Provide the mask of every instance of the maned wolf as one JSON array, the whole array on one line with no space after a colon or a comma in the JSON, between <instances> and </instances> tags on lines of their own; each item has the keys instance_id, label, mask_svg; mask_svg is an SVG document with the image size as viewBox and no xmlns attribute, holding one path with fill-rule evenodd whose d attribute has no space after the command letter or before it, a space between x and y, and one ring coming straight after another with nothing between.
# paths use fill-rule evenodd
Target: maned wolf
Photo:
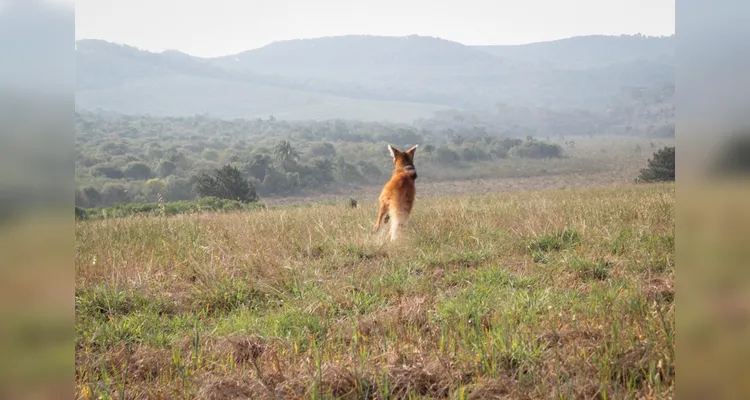
<instances>
[{"instance_id":1,"label":"maned wolf","mask_svg":"<svg viewBox=\"0 0 750 400\"><path fill-rule=\"evenodd\" d=\"M381 223L386 223L390 220L391 225L390 230L390 238L392 242L396 240L400 230L407 221L413 205L416 193L415 182L417 178L417 173L413 163L414 155L418 145L416 145L404 152L388 144L388 148L393 158L394 169L392 177L384 186L379 198L379 212L377 220L373 228L373 233L379 230Z\"/></svg>"}]
</instances>

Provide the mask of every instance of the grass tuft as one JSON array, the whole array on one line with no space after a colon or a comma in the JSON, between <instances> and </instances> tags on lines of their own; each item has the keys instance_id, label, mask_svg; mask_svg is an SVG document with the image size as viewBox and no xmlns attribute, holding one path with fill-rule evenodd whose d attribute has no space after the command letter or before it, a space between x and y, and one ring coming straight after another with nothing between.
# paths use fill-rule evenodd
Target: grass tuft
<instances>
[{"instance_id":1,"label":"grass tuft","mask_svg":"<svg viewBox=\"0 0 750 400\"><path fill-rule=\"evenodd\" d=\"M244 280L234 279L224 279L217 282L212 282L196 288L193 294L193 309L203 310L207 314L225 314L238 309L258 310L263 308L270 307L270 300L272 300L272 296L262 292Z\"/></svg>"},{"instance_id":2,"label":"grass tuft","mask_svg":"<svg viewBox=\"0 0 750 400\"><path fill-rule=\"evenodd\" d=\"M543 233L532 239L528 247L533 252L550 252L573 248L581 242L581 235L575 228L566 228L563 230L558 232L548 233Z\"/></svg>"},{"instance_id":3,"label":"grass tuft","mask_svg":"<svg viewBox=\"0 0 750 400\"><path fill-rule=\"evenodd\" d=\"M610 271L612 267L610 263L600 257L596 262L589 262L579 258L574 258L570 263L571 268L583 279L605 280L609 277Z\"/></svg>"}]
</instances>

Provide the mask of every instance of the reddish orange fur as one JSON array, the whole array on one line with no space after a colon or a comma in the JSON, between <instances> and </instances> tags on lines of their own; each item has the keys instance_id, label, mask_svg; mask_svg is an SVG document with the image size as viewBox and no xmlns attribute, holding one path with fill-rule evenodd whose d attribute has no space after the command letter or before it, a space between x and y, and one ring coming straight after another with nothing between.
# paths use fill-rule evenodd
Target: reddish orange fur
<instances>
[{"instance_id":1,"label":"reddish orange fur","mask_svg":"<svg viewBox=\"0 0 750 400\"><path fill-rule=\"evenodd\" d=\"M384 186L379 198L379 212L376 223L373 228L373 233L379 230L381 223L387 223L390 219L391 227L391 241L396 240L399 231L408 219L414 203L416 191L415 184L417 177L417 173L413 163L414 155L418 145L416 145L405 152L389 145L389 150L393 158L394 170L391 178Z\"/></svg>"}]
</instances>

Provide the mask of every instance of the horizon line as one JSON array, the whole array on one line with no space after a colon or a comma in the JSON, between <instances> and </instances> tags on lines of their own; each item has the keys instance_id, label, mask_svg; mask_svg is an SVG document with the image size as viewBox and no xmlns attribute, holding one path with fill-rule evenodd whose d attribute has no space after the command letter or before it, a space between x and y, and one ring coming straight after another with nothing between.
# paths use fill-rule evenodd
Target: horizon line
<instances>
[{"instance_id":1,"label":"horizon line","mask_svg":"<svg viewBox=\"0 0 750 400\"><path fill-rule=\"evenodd\" d=\"M227 57L237 55L246 52L261 49L272 44L295 41L312 40L358 36L367 37L400 38L417 37L430 38L442 40L460 44L469 47L500 46L523 46L537 44L547 43L584 37L610 37L633 36L641 36L645 38L669 38L675 36L675 32L668 35L648 35L640 33L622 34L595 34L588 34L563 37L555 39L521 43L515 44L467 44L453 40L437 36L416 34L400 35L349 34L290 39L278 40L272 41L258 47L251 48L235 53L209 57L198 56L178 49L151 50L128 44L100 38L82 38L74 40L76 45L81 41L99 41L121 46L131 47L137 50L157 54L161 54L167 52L178 52L192 57L204 59Z\"/></svg>"}]
</instances>

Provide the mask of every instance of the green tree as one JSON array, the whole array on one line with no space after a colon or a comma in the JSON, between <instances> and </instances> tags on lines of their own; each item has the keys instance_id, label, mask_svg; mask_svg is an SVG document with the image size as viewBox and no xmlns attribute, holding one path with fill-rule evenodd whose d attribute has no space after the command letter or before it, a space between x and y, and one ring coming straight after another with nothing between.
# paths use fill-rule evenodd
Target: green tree
<instances>
[{"instance_id":1,"label":"green tree","mask_svg":"<svg viewBox=\"0 0 750 400\"><path fill-rule=\"evenodd\" d=\"M102 201L102 197L99 191L95 188L91 186L86 186L81 189L78 201L77 200L78 205L85 207L95 207L100 205Z\"/></svg>"},{"instance_id":2,"label":"green tree","mask_svg":"<svg viewBox=\"0 0 750 400\"><path fill-rule=\"evenodd\" d=\"M157 178L153 178L145 182L144 186L148 194L153 195L161 194L164 195L166 187L167 187L166 183L162 180Z\"/></svg>"},{"instance_id":3,"label":"green tree","mask_svg":"<svg viewBox=\"0 0 750 400\"><path fill-rule=\"evenodd\" d=\"M172 175L177 168L177 165L173 162L169 160L162 160L157 167L157 172L160 177L165 178L170 175Z\"/></svg>"},{"instance_id":4,"label":"green tree","mask_svg":"<svg viewBox=\"0 0 750 400\"><path fill-rule=\"evenodd\" d=\"M260 181L264 181L267 171L272 163L272 159L268 155L264 154L254 154L251 159L249 163L246 164L244 168L245 172L254 177Z\"/></svg>"},{"instance_id":5,"label":"green tree","mask_svg":"<svg viewBox=\"0 0 750 400\"><path fill-rule=\"evenodd\" d=\"M104 205L112 205L120 203L127 203L132 200L132 196L124 186L120 184L106 184L101 192Z\"/></svg>"},{"instance_id":6,"label":"green tree","mask_svg":"<svg viewBox=\"0 0 750 400\"><path fill-rule=\"evenodd\" d=\"M333 167L334 175L338 180L347 183L361 182L362 176L356 167L356 166L346 162L342 156L338 156L333 163Z\"/></svg>"},{"instance_id":7,"label":"green tree","mask_svg":"<svg viewBox=\"0 0 750 400\"><path fill-rule=\"evenodd\" d=\"M321 143L316 143L311 146L309 152L311 156L315 157L319 157L332 158L336 156L336 151L334 147L331 143L327 142L323 142Z\"/></svg>"},{"instance_id":8,"label":"green tree","mask_svg":"<svg viewBox=\"0 0 750 400\"><path fill-rule=\"evenodd\" d=\"M187 158L183 152L173 149L169 153L166 157L166 159L176 164L180 168L184 169L188 167L188 162Z\"/></svg>"},{"instance_id":9,"label":"green tree","mask_svg":"<svg viewBox=\"0 0 750 400\"><path fill-rule=\"evenodd\" d=\"M435 157L435 161L439 164L444 165L452 165L457 164L460 160L458 153L446 147L441 147L436 149Z\"/></svg>"},{"instance_id":10,"label":"green tree","mask_svg":"<svg viewBox=\"0 0 750 400\"><path fill-rule=\"evenodd\" d=\"M121 179L125 176L122 170L114 165L106 164L99 164L91 168L91 175L96 176L101 176L106 177L112 179Z\"/></svg>"},{"instance_id":11,"label":"green tree","mask_svg":"<svg viewBox=\"0 0 750 400\"><path fill-rule=\"evenodd\" d=\"M527 140L520 145L516 146L512 149L512 154L522 158L533 158L537 159L552 158L559 158L563 156L561 146L557 144L541 142L534 139L530 136L527 136Z\"/></svg>"},{"instance_id":12,"label":"green tree","mask_svg":"<svg viewBox=\"0 0 750 400\"><path fill-rule=\"evenodd\" d=\"M297 161L299 158L299 154L292 146L288 141L282 139L276 146L274 150L274 154L277 160L285 167L290 164Z\"/></svg>"},{"instance_id":13,"label":"green tree","mask_svg":"<svg viewBox=\"0 0 750 400\"><path fill-rule=\"evenodd\" d=\"M150 160L158 160L164 156L164 152L161 150L157 148L151 147L147 152L147 158Z\"/></svg>"},{"instance_id":14,"label":"green tree","mask_svg":"<svg viewBox=\"0 0 750 400\"><path fill-rule=\"evenodd\" d=\"M238 169L230 165L226 165L215 172L215 177L205 173L199 176L194 186L197 194L201 197L214 197L238 201L246 203L259 201L255 188L248 180L243 177Z\"/></svg>"},{"instance_id":15,"label":"green tree","mask_svg":"<svg viewBox=\"0 0 750 400\"><path fill-rule=\"evenodd\" d=\"M313 160L312 161L312 169L316 179L322 183L328 183L334 181L333 170L334 172L334 167L333 163L330 159L324 158L318 158Z\"/></svg>"},{"instance_id":16,"label":"green tree","mask_svg":"<svg viewBox=\"0 0 750 400\"><path fill-rule=\"evenodd\" d=\"M190 180L173 176L171 176L166 179L167 185L165 200L170 201L191 200L195 198L195 194L192 189L193 184Z\"/></svg>"},{"instance_id":17,"label":"green tree","mask_svg":"<svg viewBox=\"0 0 750 400\"><path fill-rule=\"evenodd\" d=\"M635 180L638 182L648 182L671 181L675 181L675 147L666 147L666 146L655 153L652 158L648 160L647 168L641 169L639 177Z\"/></svg>"},{"instance_id":18,"label":"green tree","mask_svg":"<svg viewBox=\"0 0 750 400\"><path fill-rule=\"evenodd\" d=\"M220 185L215 177L210 175L207 173L203 173L197 177L194 185L194 189L198 197L218 197L222 195L223 188L220 187Z\"/></svg>"},{"instance_id":19,"label":"green tree","mask_svg":"<svg viewBox=\"0 0 750 400\"><path fill-rule=\"evenodd\" d=\"M362 176L363 176L369 181L374 182L379 180L382 176L382 172L374 163L367 161L361 161L357 163L357 166Z\"/></svg>"},{"instance_id":20,"label":"green tree","mask_svg":"<svg viewBox=\"0 0 750 400\"><path fill-rule=\"evenodd\" d=\"M218 161L220 156L218 151L217 151L213 149L205 149L202 153L202 158L207 159L205 160L216 162Z\"/></svg>"},{"instance_id":21,"label":"green tree","mask_svg":"<svg viewBox=\"0 0 750 400\"><path fill-rule=\"evenodd\" d=\"M130 162L126 167L123 172L126 177L131 179L142 180L146 180L152 177L152 172L149 166L144 163L140 162Z\"/></svg>"},{"instance_id":22,"label":"green tree","mask_svg":"<svg viewBox=\"0 0 750 400\"><path fill-rule=\"evenodd\" d=\"M226 155L226 161L231 163L235 163L240 161L241 160L241 156L238 154L234 152L228 152Z\"/></svg>"},{"instance_id":23,"label":"green tree","mask_svg":"<svg viewBox=\"0 0 750 400\"><path fill-rule=\"evenodd\" d=\"M262 183L264 189L270 193L279 194L291 194L297 191L301 184L300 178L298 173L282 172L272 167L267 170L266 175Z\"/></svg>"}]
</instances>

